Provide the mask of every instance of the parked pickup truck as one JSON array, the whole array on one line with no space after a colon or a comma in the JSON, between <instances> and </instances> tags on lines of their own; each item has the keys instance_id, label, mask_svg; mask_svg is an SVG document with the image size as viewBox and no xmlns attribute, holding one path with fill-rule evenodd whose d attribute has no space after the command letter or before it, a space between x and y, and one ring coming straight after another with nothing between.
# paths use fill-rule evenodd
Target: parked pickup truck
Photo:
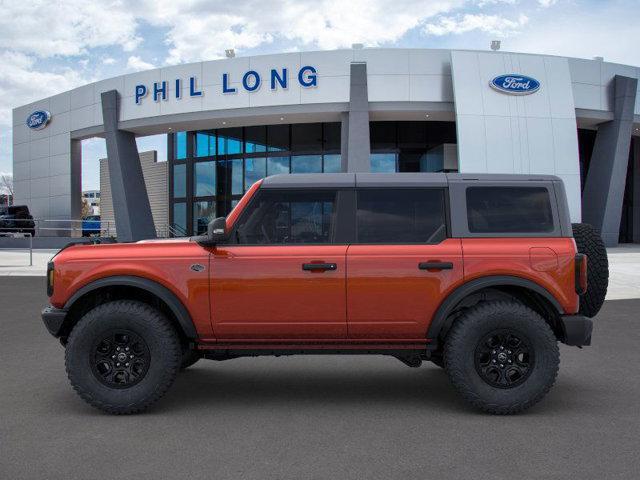
<instances>
[{"instance_id":1,"label":"parked pickup truck","mask_svg":"<svg viewBox=\"0 0 640 480\"><path fill-rule=\"evenodd\" d=\"M505 414L520 412L537 403L554 384L559 366L559 342L580 347L591 344L592 319L603 303L608 281L607 255L599 235L587 224L571 224L562 180L551 176L435 174L346 174L276 175L254 183L228 217L212 220L205 236L107 245L74 245L59 252L48 266L47 287L51 305L43 310L44 325L66 347L66 368L72 386L86 402L109 413L125 414L143 411L163 396L181 370L201 359L224 360L248 356L308 354L374 354L394 357L413 368L428 360L445 369L453 385L469 403L488 413Z\"/></svg>"}]
</instances>

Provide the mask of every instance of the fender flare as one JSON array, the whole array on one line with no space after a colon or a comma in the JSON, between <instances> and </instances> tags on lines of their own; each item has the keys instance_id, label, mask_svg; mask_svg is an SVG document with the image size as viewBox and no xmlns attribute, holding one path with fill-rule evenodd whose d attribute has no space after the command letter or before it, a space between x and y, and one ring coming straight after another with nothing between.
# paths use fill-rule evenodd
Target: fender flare
<instances>
[{"instance_id":1,"label":"fender flare","mask_svg":"<svg viewBox=\"0 0 640 480\"><path fill-rule=\"evenodd\" d=\"M525 288L538 294L548 301L559 314L564 314L564 310L558 301L548 290L532 281L524 278L513 276L488 276L469 281L458 287L451 293L447 297L439 306L427 331L427 338L436 340L445 326L448 316L452 312L454 307L466 297L476 292L489 287L512 287L510 286Z\"/></svg>"},{"instance_id":2,"label":"fender flare","mask_svg":"<svg viewBox=\"0 0 640 480\"><path fill-rule=\"evenodd\" d=\"M185 336L191 339L197 338L197 333L194 325L189 313L183 304L172 291L155 281L146 278L126 275L127 276L112 276L99 279L89 283L76 291L65 304L64 310L69 311L72 305L87 294L98 289L110 286L128 286L138 288L146 291L157 297L167 305L176 318Z\"/></svg>"}]
</instances>

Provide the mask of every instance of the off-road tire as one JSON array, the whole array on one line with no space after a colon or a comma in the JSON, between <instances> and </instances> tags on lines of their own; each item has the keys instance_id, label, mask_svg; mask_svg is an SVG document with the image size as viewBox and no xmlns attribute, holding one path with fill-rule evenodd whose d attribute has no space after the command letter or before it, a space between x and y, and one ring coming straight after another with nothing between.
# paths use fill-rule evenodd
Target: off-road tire
<instances>
[{"instance_id":1,"label":"off-road tire","mask_svg":"<svg viewBox=\"0 0 640 480\"><path fill-rule=\"evenodd\" d=\"M470 404L485 412L502 415L519 413L534 405L546 395L555 382L559 366L559 351L555 335L543 318L525 305L515 301L482 302L469 309L454 323L445 341L444 357L445 369L453 385ZM522 383L506 388L497 387L490 384L482 378L476 366L476 350L485 337L496 331L506 331L513 332L526 340L533 353L532 365L527 376L523 376Z\"/></svg>"},{"instance_id":2,"label":"off-road tire","mask_svg":"<svg viewBox=\"0 0 640 480\"><path fill-rule=\"evenodd\" d=\"M196 363L202 358L201 354L197 350L193 349L187 347L183 350L181 363L180 370L184 370L188 368Z\"/></svg>"},{"instance_id":3,"label":"off-road tire","mask_svg":"<svg viewBox=\"0 0 640 480\"><path fill-rule=\"evenodd\" d=\"M142 412L148 408L164 395L175 379L182 360L181 348L178 336L172 325L161 312L147 304L137 301L121 300L102 304L86 313L73 328L66 344L65 362L67 374L72 386L81 398L94 407L111 414L130 414ZM143 340L148 348L148 369L140 381L126 388L109 387L99 380L92 367L91 360L96 342L113 331L127 331L132 332Z\"/></svg>"},{"instance_id":4,"label":"off-road tire","mask_svg":"<svg viewBox=\"0 0 640 480\"><path fill-rule=\"evenodd\" d=\"M579 313L588 317L594 317L600 310L604 302L607 292L609 277L608 259L606 248L598 231L592 225L581 223L572 224L574 240L575 240L578 252L587 255L587 291L580 298L580 306Z\"/></svg>"}]
</instances>

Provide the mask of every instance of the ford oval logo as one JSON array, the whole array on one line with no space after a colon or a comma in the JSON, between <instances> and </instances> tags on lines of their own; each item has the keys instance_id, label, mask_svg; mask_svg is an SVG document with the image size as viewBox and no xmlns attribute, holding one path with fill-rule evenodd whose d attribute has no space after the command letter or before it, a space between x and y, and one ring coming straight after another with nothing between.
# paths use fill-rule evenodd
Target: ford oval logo
<instances>
[{"instance_id":1,"label":"ford oval logo","mask_svg":"<svg viewBox=\"0 0 640 480\"><path fill-rule=\"evenodd\" d=\"M494 89L503 93L514 95L526 95L534 93L540 89L540 82L534 78L518 74L507 74L505 75L501 75L494 78L490 81L490 86Z\"/></svg>"},{"instance_id":2,"label":"ford oval logo","mask_svg":"<svg viewBox=\"0 0 640 480\"><path fill-rule=\"evenodd\" d=\"M26 125L31 129L38 130L45 128L49 122L51 118L50 112L43 110L38 110L29 115L26 121Z\"/></svg>"}]
</instances>

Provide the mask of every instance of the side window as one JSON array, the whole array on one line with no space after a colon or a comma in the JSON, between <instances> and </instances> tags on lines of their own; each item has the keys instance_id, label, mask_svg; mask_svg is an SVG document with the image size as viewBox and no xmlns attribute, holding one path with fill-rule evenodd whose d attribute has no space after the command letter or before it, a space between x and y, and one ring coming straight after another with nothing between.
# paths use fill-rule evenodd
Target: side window
<instances>
[{"instance_id":1,"label":"side window","mask_svg":"<svg viewBox=\"0 0 640 480\"><path fill-rule=\"evenodd\" d=\"M438 243L446 238L446 228L444 194L444 189L386 189L362 189L357 192L357 235L358 243L418 243L433 244Z\"/></svg>"},{"instance_id":2,"label":"side window","mask_svg":"<svg viewBox=\"0 0 640 480\"><path fill-rule=\"evenodd\" d=\"M305 244L326 244L333 242L333 232L335 223L336 201L336 190L308 190L304 191L288 190L262 190L239 220L234 233L234 241L239 244L260 245Z\"/></svg>"},{"instance_id":3,"label":"side window","mask_svg":"<svg viewBox=\"0 0 640 480\"><path fill-rule=\"evenodd\" d=\"M469 232L474 233L533 233L550 232L554 230L554 224L549 193L545 187L471 187L466 189L466 200Z\"/></svg>"}]
</instances>

